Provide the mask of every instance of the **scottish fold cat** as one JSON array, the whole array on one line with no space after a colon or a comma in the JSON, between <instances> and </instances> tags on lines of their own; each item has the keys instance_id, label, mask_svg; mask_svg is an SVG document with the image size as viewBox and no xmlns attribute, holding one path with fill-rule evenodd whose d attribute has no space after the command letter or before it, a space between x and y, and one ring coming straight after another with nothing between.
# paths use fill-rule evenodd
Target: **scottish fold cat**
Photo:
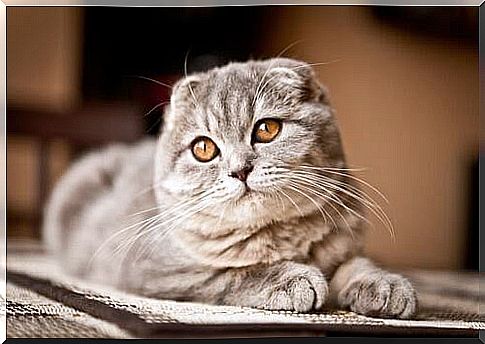
<instances>
[{"instance_id":1,"label":"scottish fold cat","mask_svg":"<svg viewBox=\"0 0 485 344\"><path fill-rule=\"evenodd\" d=\"M71 273L150 297L303 312L318 310L325 306L347 309L369 316L408 318L413 316L417 306L415 290L407 279L379 268L362 255L365 213L373 213L386 222L385 215L365 190L367 184L355 176L347 166L338 128L326 90L317 79L311 65L284 57L266 60L235 63L184 77L173 86L171 99L164 112L162 129L158 139L148 139L134 145L113 145L88 155L75 163L54 189L46 210L44 236L48 247L65 269Z\"/></svg>"}]
</instances>

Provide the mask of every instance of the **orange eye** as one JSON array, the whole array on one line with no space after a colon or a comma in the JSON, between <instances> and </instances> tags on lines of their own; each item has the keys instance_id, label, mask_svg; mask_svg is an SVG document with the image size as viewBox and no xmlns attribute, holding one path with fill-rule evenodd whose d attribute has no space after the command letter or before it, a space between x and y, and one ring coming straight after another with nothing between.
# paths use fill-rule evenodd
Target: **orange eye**
<instances>
[{"instance_id":1,"label":"orange eye","mask_svg":"<svg viewBox=\"0 0 485 344\"><path fill-rule=\"evenodd\" d=\"M219 150L215 143L211 139L207 137L199 137L193 141L192 146L192 152L195 158L199 161L204 162L208 162L215 158L219 154Z\"/></svg>"},{"instance_id":2,"label":"orange eye","mask_svg":"<svg viewBox=\"0 0 485 344\"><path fill-rule=\"evenodd\" d=\"M272 141L277 136L281 129L281 121L274 119L264 119L257 122L254 129L253 140L258 143L268 143Z\"/></svg>"}]
</instances>

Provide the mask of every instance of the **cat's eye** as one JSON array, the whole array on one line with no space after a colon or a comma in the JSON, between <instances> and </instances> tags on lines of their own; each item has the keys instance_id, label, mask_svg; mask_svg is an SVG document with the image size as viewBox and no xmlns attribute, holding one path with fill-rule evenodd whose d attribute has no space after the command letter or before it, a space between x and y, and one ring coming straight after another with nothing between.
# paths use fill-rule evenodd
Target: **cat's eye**
<instances>
[{"instance_id":1,"label":"cat's eye","mask_svg":"<svg viewBox=\"0 0 485 344\"><path fill-rule=\"evenodd\" d=\"M260 143L268 143L274 140L280 131L282 126L281 121L274 119L264 119L257 122L254 128L253 135L253 142Z\"/></svg>"},{"instance_id":2,"label":"cat's eye","mask_svg":"<svg viewBox=\"0 0 485 344\"><path fill-rule=\"evenodd\" d=\"M192 152L195 158L199 161L204 162L208 162L215 158L219 154L219 150L217 146L210 138L206 137L197 137L192 143Z\"/></svg>"}]
</instances>

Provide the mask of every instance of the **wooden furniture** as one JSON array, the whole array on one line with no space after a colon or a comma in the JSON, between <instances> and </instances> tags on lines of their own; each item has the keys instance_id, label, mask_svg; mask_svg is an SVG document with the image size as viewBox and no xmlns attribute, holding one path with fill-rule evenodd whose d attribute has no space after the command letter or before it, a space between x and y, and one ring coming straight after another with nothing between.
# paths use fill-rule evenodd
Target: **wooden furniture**
<instances>
[{"instance_id":1,"label":"wooden furniture","mask_svg":"<svg viewBox=\"0 0 485 344\"><path fill-rule=\"evenodd\" d=\"M33 213L21 212L7 208L7 224L11 224L17 221L27 221L34 227L34 232L38 234L41 221L43 205L49 193L48 174L51 155L49 151L51 142L60 139L67 142L74 158L87 150L112 142L130 142L135 141L144 135L145 131L142 110L133 105L120 103L108 104L88 104L70 113L54 113L8 106L7 111L7 135L19 135L33 138L38 144L38 167L35 173L37 181L37 198L35 202L35 209ZM13 184L8 187L15 187Z\"/></svg>"}]
</instances>

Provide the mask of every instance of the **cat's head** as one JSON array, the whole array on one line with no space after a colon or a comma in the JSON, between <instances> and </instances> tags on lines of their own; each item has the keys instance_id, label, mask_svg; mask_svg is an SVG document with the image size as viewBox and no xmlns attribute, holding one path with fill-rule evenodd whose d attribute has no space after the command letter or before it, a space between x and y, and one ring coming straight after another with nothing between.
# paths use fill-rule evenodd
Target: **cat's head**
<instances>
[{"instance_id":1,"label":"cat's head","mask_svg":"<svg viewBox=\"0 0 485 344\"><path fill-rule=\"evenodd\" d=\"M344 166L344 157L337 128L328 99L326 91L318 81L311 67L306 63L284 58L236 63L185 77L174 85L170 103L164 115L164 126L158 143L155 167L155 188L158 201L162 203L170 198L185 202L188 214L196 213L219 218L220 228L243 226L256 227L316 211L324 199L308 192L311 183L304 183L305 174L301 173L296 180L292 170L301 170L300 166L340 167ZM313 179L309 173L308 182Z\"/></svg>"}]
</instances>

